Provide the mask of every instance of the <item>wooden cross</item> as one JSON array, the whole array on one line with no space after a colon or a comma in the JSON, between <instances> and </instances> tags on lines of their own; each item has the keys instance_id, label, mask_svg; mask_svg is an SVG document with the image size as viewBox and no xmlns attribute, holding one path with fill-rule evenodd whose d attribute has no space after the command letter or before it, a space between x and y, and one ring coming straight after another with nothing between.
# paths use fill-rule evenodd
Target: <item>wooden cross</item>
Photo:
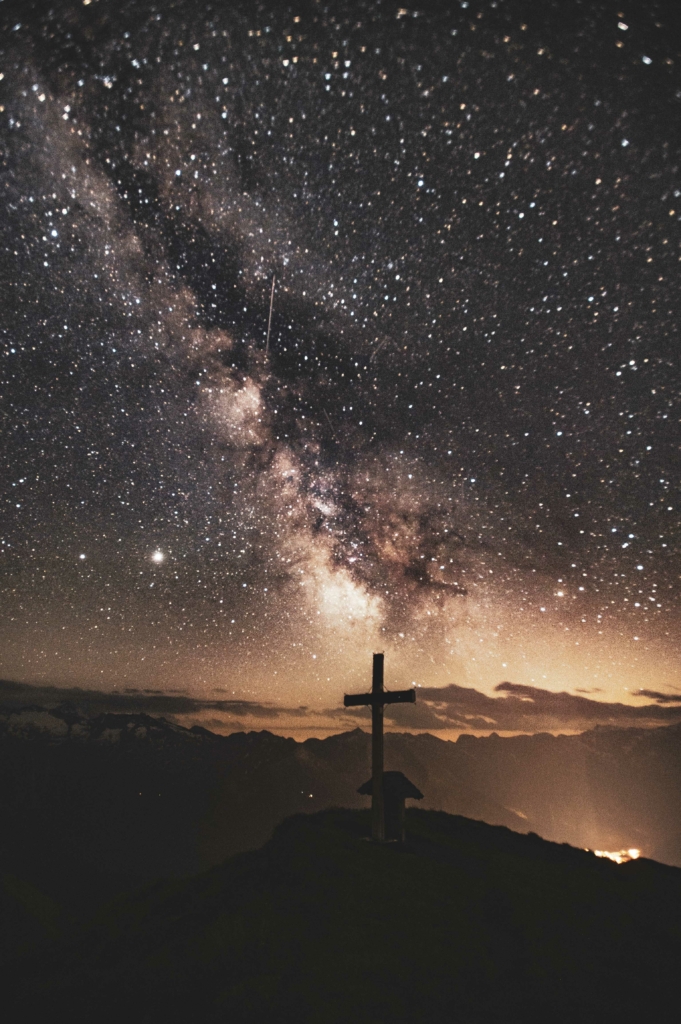
<instances>
[{"instance_id":1,"label":"wooden cross","mask_svg":"<svg viewBox=\"0 0 681 1024\"><path fill-rule=\"evenodd\" d=\"M372 838L376 841L383 841L385 837L385 825L383 779L384 748L383 737L383 709L386 704L399 703L414 703L416 699L415 689L388 692L383 689L384 665L384 653L375 653L373 657L372 688L370 693L344 696L344 707L364 705L371 705L372 713Z\"/></svg>"}]
</instances>

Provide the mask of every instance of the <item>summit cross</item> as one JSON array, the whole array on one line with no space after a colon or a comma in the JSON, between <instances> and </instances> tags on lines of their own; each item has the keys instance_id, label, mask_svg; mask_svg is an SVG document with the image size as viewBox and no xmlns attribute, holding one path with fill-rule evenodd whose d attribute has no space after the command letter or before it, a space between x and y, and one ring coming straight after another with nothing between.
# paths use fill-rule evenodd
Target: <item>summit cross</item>
<instances>
[{"instance_id":1,"label":"summit cross","mask_svg":"<svg viewBox=\"0 0 681 1024\"><path fill-rule=\"evenodd\" d=\"M372 688L370 693L344 696L344 707L370 705L372 710L372 840L383 841L385 837L385 820L383 780L384 746L383 727L384 705L395 703L414 703L416 699L415 689L389 692L383 689L384 667L384 653L375 653L373 657Z\"/></svg>"}]
</instances>

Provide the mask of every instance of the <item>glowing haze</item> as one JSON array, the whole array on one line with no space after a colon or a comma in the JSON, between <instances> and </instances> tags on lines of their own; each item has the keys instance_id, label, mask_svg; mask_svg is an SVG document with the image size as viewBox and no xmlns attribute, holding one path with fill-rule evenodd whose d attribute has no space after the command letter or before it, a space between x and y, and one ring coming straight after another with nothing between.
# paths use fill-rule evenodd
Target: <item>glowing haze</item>
<instances>
[{"instance_id":1,"label":"glowing haze","mask_svg":"<svg viewBox=\"0 0 681 1024\"><path fill-rule=\"evenodd\" d=\"M633 707L678 704L678 374L674 364L681 208L677 133L681 86L664 19L652 5L622 27L611 4L547 6L526 24L516 3L471 3L407 11L383 4L104 4L92 4L23 5L21 19L8 14L0 60L4 146L3 307L2 675L18 681L103 689L181 691L196 699L241 701L238 722L299 731L345 727L352 719L333 717L345 690L366 685L372 650L386 651L387 686L469 687L504 703L503 682ZM272 282L276 274L271 332L265 351ZM437 729L432 713L412 725Z\"/></svg>"}]
</instances>

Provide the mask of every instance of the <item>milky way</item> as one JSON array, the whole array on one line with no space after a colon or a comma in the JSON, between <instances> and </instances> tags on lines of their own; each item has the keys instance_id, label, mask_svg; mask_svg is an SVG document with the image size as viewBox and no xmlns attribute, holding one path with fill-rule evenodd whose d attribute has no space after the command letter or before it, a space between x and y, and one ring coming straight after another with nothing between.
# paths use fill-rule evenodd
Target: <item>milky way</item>
<instances>
[{"instance_id":1,"label":"milky way","mask_svg":"<svg viewBox=\"0 0 681 1024\"><path fill-rule=\"evenodd\" d=\"M636 702L636 688L681 691L673 655L678 639L678 291L681 235L679 30L662 5L546 4L532 14L515 2L425 4L413 11L388 3L129 3L3 4L0 96L2 135L2 604L5 636L0 669L7 678L99 687L149 687L329 708L366 677L370 651L385 649L391 681L470 685L490 693L501 680Z\"/></svg>"}]
</instances>

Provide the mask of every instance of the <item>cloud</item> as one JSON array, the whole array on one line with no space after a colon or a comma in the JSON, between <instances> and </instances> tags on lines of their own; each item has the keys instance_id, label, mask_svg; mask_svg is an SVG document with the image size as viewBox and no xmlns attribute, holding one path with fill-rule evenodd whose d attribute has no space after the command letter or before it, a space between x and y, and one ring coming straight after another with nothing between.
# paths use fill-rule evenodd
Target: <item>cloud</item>
<instances>
[{"instance_id":1,"label":"cloud","mask_svg":"<svg viewBox=\"0 0 681 1024\"><path fill-rule=\"evenodd\" d=\"M308 712L301 707L284 708L264 702L244 700L200 699L187 694L162 692L128 688L119 692L104 692L74 687L64 689L51 686L36 686L8 681L0 681L0 712L11 712L22 708L39 706L52 708L67 703L71 703L92 713L142 713L161 716L182 716L214 711L230 717L252 717L275 720L284 716L304 717Z\"/></svg>"},{"instance_id":2,"label":"cloud","mask_svg":"<svg viewBox=\"0 0 681 1024\"><path fill-rule=\"evenodd\" d=\"M495 687L496 696L489 696L474 689L453 684L443 688L418 688L416 704L385 706L385 719L388 726L412 730L477 732L540 732L585 731L599 725L627 728L667 725L681 721L681 697L642 690L635 695L653 698L657 702L635 706L595 700L563 692L557 693L531 686L504 682ZM209 727L250 728L255 718L264 727L281 728L286 720L297 719L301 724L335 726L340 730L356 725L367 727L370 712L368 708L329 708L312 711L304 706L284 706L272 703L238 699L199 698L185 693L164 693L130 688L124 691L104 692L74 688L65 689L0 681L0 712L6 713L29 707L55 707L69 702L90 713L138 713L198 721Z\"/></svg>"},{"instance_id":3,"label":"cloud","mask_svg":"<svg viewBox=\"0 0 681 1024\"><path fill-rule=\"evenodd\" d=\"M529 732L590 729L597 725L609 725L625 727L661 725L681 721L681 707L659 706L666 703L679 702L681 698L644 690L638 691L637 696L651 697L658 703L633 706L615 702L599 701L565 692L553 692L536 687L508 682L503 682L494 688L499 697L488 696L472 688L461 687L453 684L443 688L422 688L417 691L417 699L426 702L440 722L439 728L460 728L470 730L489 730Z\"/></svg>"},{"instance_id":4,"label":"cloud","mask_svg":"<svg viewBox=\"0 0 681 1024\"><path fill-rule=\"evenodd\" d=\"M660 704L681 704L681 694L665 694L657 691L645 689L641 689L635 692L637 693L634 695L648 698Z\"/></svg>"}]
</instances>

